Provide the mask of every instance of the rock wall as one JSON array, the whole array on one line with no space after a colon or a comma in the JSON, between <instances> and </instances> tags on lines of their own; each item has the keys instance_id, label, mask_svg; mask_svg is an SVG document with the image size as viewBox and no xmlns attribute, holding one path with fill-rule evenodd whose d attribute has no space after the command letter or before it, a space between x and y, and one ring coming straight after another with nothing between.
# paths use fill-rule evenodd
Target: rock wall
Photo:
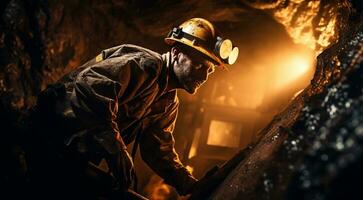
<instances>
[{"instance_id":1,"label":"rock wall","mask_svg":"<svg viewBox=\"0 0 363 200\"><path fill-rule=\"evenodd\" d=\"M209 199L340 199L345 198L354 199L361 194L358 186L362 177L361 167L363 158L362 149L362 88L363 46L363 27L361 14L362 8L358 6L354 8L359 13L350 17L347 24L352 25L341 36L338 42L324 51L318 56L317 69L310 86L303 91L297 98L264 129L259 133L263 136L250 153L235 169L212 195Z\"/></svg>"}]
</instances>

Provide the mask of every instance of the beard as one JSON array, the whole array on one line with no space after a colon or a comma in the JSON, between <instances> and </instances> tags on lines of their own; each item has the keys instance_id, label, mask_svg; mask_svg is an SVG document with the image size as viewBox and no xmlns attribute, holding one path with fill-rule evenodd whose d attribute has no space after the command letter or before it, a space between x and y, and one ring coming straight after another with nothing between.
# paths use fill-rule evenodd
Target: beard
<instances>
[{"instance_id":1,"label":"beard","mask_svg":"<svg viewBox=\"0 0 363 200\"><path fill-rule=\"evenodd\" d=\"M192 84L185 85L184 89L190 94L195 94L199 88L199 85L198 87L196 83L192 85Z\"/></svg>"},{"instance_id":2,"label":"beard","mask_svg":"<svg viewBox=\"0 0 363 200\"><path fill-rule=\"evenodd\" d=\"M179 79L178 77L180 84L184 90L190 94L195 94L198 88L199 88L197 83L189 78L190 77L180 77Z\"/></svg>"},{"instance_id":3,"label":"beard","mask_svg":"<svg viewBox=\"0 0 363 200\"><path fill-rule=\"evenodd\" d=\"M183 89L190 94L195 94L200 85L193 77L193 75L191 72L189 67L185 66L180 66L182 64L178 63L180 67L178 69L174 70L175 75L179 83L179 84L182 88Z\"/></svg>"}]
</instances>

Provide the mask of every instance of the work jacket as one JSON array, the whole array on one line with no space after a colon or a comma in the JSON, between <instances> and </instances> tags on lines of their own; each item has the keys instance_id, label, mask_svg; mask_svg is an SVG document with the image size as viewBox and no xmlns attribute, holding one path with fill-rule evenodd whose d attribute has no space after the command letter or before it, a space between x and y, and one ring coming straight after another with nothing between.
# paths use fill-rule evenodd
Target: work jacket
<instances>
[{"instance_id":1,"label":"work jacket","mask_svg":"<svg viewBox=\"0 0 363 200\"><path fill-rule=\"evenodd\" d=\"M147 49L134 45L127 44L114 47L105 50L96 57L60 79L57 84L65 87L65 94L62 100L57 100L56 107L57 113L62 119L67 133L62 139L65 145L76 146L76 150L90 158L93 164L97 167L104 158L98 152L103 151L110 157L115 156L116 158L106 159L110 173L116 177L119 172L111 161L118 158L120 150L125 150L127 144L137 140L142 158L149 166L169 184L175 187L180 194L185 194L196 181L187 169L182 165L174 148L173 132L178 110L178 100L176 90L166 91L169 76L170 54L168 53L162 55Z\"/></svg>"}]
</instances>

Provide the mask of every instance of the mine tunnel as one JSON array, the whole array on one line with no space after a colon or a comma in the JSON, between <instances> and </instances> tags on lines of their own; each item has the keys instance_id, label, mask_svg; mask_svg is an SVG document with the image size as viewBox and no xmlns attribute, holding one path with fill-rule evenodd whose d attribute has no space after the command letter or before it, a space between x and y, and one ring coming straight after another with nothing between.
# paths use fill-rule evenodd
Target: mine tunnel
<instances>
[{"instance_id":1,"label":"mine tunnel","mask_svg":"<svg viewBox=\"0 0 363 200\"><path fill-rule=\"evenodd\" d=\"M0 73L1 119L1 156L6 159L1 162L1 191L5 193L1 198L20 199L22 191L29 183L27 172L29 155L24 147L28 143L23 138L29 111L34 105L40 92L65 75L96 56L104 49L126 43L138 45L160 53L169 50L163 41L170 29L193 17L200 17L210 20L226 38L230 38L239 49L239 56L236 64L225 69L218 69L194 96L178 90L180 105L174 131L175 147L181 161L196 178L201 179L209 172L202 188L187 196L179 196L175 189L167 184L145 164L137 153L134 162L138 179L137 188L139 193L149 199L161 200L194 199L359 199L362 174L363 113L362 106L363 29L362 1L358 0L276 0L176 1L119 0L107 1L53 1L7 0L0 3L1 16L0 43L1 69ZM133 143L127 146L131 152Z\"/></svg>"}]
</instances>

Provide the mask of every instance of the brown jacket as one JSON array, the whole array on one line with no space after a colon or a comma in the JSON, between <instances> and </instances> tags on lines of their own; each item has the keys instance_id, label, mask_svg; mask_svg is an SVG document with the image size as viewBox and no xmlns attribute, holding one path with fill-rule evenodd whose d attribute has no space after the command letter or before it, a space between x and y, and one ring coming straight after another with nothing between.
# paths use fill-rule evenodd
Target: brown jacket
<instances>
[{"instance_id":1,"label":"brown jacket","mask_svg":"<svg viewBox=\"0 0 363 200\"><path fill-rule=\"evenodd\" d=\"M97 157L97 145L111 155L118 155L119 149L125 149L127 144L135 140L136 134L140 132L139 144L141 156L146 163L169 184L175 187L179 193L184 194L190 189L195 180L188 170L182 165L174 148L173 131L178 109L178 101L176 90L166 91L170 61L168 53L161 55L150 50L133 45L121 45L103 51L95 58L62 78L59 82L65 85L66 91L66 100L58 105L59 112L69 123L68 127L70 133L65 140L67 145L77 142L78 151ZM118 173L117 169L110 165L113 174ZM83 138L91 138L91 142L87 139Z\"/></svg>"}]
</instances>

